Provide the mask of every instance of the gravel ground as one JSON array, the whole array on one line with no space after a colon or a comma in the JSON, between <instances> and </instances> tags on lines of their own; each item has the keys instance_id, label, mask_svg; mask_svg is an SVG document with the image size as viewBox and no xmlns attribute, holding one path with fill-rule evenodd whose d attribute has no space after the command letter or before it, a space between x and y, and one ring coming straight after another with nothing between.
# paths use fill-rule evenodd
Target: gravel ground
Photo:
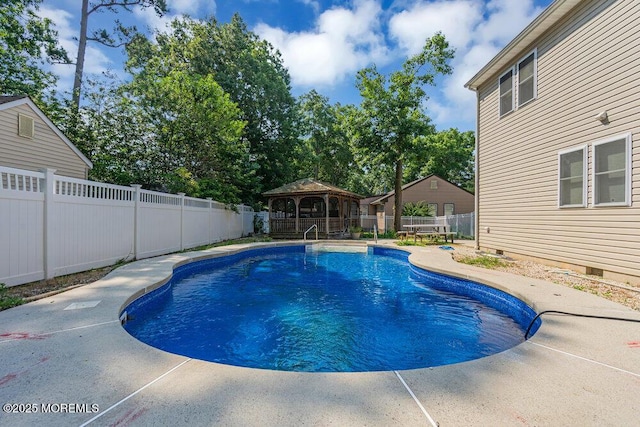
<instances>
[{"instance_id":1,"label":"gravel ground","mask_svg":"<svg viewBox=\"0 0 640 427\"><path fill-rule=\"evenodd\" d=\"M503 265L492 269L529 277L541 279L565 286L591 293L640 311L640 287L628 284L605 279L595 276L589 276L577 273L570 270L561 269L530 261L514 260L502 257ZM451 254L456 261L466 257L476 257L489 254L478 254L474 248L456 244L455 251Z\"/></svg>"}]
</instances>

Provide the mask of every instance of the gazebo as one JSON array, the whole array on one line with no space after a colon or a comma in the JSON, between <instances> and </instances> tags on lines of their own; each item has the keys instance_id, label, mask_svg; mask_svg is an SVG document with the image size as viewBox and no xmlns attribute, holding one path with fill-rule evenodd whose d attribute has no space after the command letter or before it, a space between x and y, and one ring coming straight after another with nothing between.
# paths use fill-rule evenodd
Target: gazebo
<instances>
[{"instance_id":1,"label":"gazebo","mask_svg":"<svg viewBox=\"0 0 640 427\"><path fill-rule=\"evenodd\" d=\"M331 235L337 235L348 231L349 227L360 225L359 212L359 201L364 197L335 186L307 178L280 187L263 193L268 199L270 236L277 238L302 238L304 233L315 225L320 236L327 238ZM315 235L314 229L310 234Z\"/></svg>"}]
</instances>

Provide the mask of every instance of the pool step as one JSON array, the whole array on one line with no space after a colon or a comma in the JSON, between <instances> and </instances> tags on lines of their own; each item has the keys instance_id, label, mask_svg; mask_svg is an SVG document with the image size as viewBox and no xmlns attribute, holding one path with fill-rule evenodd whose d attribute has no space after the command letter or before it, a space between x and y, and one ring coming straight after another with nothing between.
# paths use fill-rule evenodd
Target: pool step
<instances>
[{"instance_id":1,"label":"pool step","mask_svg":"<svg viewBox=\"0 0 640 427\"><path fill-rule=\"evenodd\" d=\"M331 252L354 253L367 253L368 249L366 245L356 244L313 244L307 246L307 252Z\"/></svg>"}]
</instances>

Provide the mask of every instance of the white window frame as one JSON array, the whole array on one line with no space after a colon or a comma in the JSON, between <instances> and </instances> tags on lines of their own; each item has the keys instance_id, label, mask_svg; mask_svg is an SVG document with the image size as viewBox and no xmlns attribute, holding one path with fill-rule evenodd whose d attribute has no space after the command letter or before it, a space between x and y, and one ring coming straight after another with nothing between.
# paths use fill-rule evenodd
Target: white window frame
<instances>
[{"instance_id":1,"label":"white window frame","mask_svg":"<svg viewBox=\"0 0 640 427\"><path fill-rule=\"evenodd\" d=\"M631 142L632 140L631 133L626 133L605 139L592 143L592 154L591 165L592 171L591 176L591 180L593 188L593 206L598 208L602 207L631 206L632 184L631 176L632 176ZM597 193L598 189L596 183L596 147L605 144L625 139L625 201L623 202L597 203Z\"/></svg>"},{"instance_id":2,"label":"white window frame","mask_svg":"<svg viewBox=\"0 0 640 427\"><path fill-rule=\"evenodd\" d=\"M453 212L449 215L455 215L455 204L453 203L443 203L443 215L446 216L447 216L447 212L446 214L447 208L446 210L447 205L453 206L451 210Z\"/></svg>"},{"instance_id":3,"label":"white window frame","mask_svg":"<svg viewBox=\"0 0 640 427\"><path fill-rule=\"evenodd\" d=\"M574 147L564 150L558 152L558 208L562 209L573 208L585 208L587 205L587 200L588 192L587 194L588 168L588 145L584 145ZM562 195L561 161L561 156L567 154L582 150L583 154L583 166L582 175L583 179L582 188L582 204L561 205Z\"/></svg>"},{"instance_id":4,"label":"white window frame","mask_svg":"<svg viewBox=\"0 0 640 427\"><path fill-rule=\"evenodd\" d=\"M499 117L503 117L508 114L514 111L516 107L515 89L516 75L516 71L515 67L511 67L503 73L498 77L498 107ZM502 98L501 87L501 81L504 76L511 72L511 101L512 105L510 110L503 112L501 110L501 102Z\"/></svg>"},{"instance_id":5,"label":"white window frame","mask_svg":"<svg viewBox=\"0 0 640 427\"><path fill-rule=\"evenodd\" d=\"M517 63L515 67L515 71L517 74L517 99L517 109L537 99L537 48L528 53L520 59ZM520 101L520 64L526 60L526 59L533 54L533 73L532 77L533 81L533 97L530 99L522 103Z\"/></svg>"}]
</instances>

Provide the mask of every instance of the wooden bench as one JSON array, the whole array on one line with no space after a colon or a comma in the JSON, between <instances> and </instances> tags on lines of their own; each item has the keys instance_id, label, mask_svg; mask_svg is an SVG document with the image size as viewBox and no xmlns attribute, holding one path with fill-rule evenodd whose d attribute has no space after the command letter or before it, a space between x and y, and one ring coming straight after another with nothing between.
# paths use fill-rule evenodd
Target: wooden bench
<instances>
[{"instance_id":1,"label":"wooden bench","mask_svg":"<svg viewBox=\"0 0 640 427\"><path fill-rule=\"evenodd\" d=\"M449 235L451 239L451 243L453 243L454 237L457 233L455 232L450 231L449 225L445 221L443 224L438 227L438 233L437 231L438 236L443 237L445 241L446 244L448 241Z\"/></svg>"},{"instance_id":2,"label":"wooden bench","mask_svg":"<svg viewBox=\"0 0 640 427\"><path fill-rule=\"evenodd\" d=\"M399 240L403 240L408 239L408 236L409 232L407 231L400 231L396 232L397 237L401 239Z\"/></svg>"},{"instance_id":3,"label":"wooden bench","mask_svg":"<svg viewBox=\"0 0 640 427\"><path fill-rule=\"evenodd\" d=\"M420 238L421 243L425 237L431 239L437 238L439 234L438 232L430 231L428 232L416 232L415 235L416 238Z\"/></svg>"}]
</instances>

